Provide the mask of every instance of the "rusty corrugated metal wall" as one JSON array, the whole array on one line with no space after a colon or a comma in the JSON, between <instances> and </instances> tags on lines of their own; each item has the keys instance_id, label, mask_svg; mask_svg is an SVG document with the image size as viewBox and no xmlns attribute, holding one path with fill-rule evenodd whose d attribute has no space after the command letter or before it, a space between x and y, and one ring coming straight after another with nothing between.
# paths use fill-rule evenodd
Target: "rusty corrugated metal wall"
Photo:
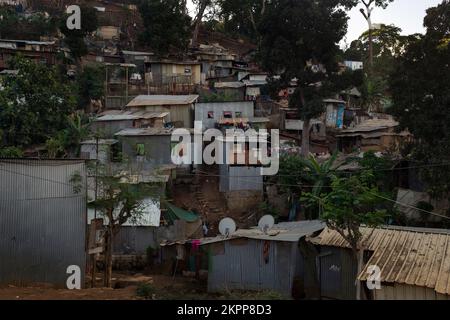
<instances>
[{"instance_id":1,"label":"rusty corrugated metal wall","mask_svg":"<svg viewBox=\"0 0 450 320\"><path fill-rule=\"evenodd\" d=\"M84 161L22 160L0 160L0 284L7 284L24 285L37 282L48 283L60 286L65 286L68 275L66 271L68 266L77 264L81 269L81 283L84 284L85 256L86 214L86 171ZM70 179L79 173L81 190L75 192L74 183Z\"/></svg>"},{"instance_id":2,"label":"rusty corrugated metal wall","mask_svg":"<svg viewBox=\"0 0 450 320\"><path fill-rule=\"evenodd\" d=\"M263 253L264 241L258 240L239 240L232 240L212 245L212 250L208 276L208 292L222 292L228 290L269 290L278 292L288 297L291 296L294 277L303 267L296 267L296 263L301 262L297 257L300 253L297 247L298 242L285 242L269 241L270 244L267 264L264 260Z\"/></svg>"}]
</instances>

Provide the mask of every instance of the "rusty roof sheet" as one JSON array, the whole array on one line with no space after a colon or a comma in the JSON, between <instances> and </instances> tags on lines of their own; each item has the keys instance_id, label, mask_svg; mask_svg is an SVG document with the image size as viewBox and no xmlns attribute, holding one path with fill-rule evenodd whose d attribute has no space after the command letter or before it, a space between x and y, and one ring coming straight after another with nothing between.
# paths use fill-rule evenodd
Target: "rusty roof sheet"
<instances>
[{"instance_id":1,"label":"rusty roof sheet","mask_svg":"<svg viewBox=\"0 0 450 320\"><path fill-rule=\"evenodd\" d=\"M169 115L169 112L161 112L139 111L124 111L113 110L102 113L98 118L95 119L96 122L109 121L119 121L130 120L147 119L164 118Z\"/></svg>"},{"instance_id":2,"label":"rusty roof sheet","mask_svg":"<svg viewBox=\"0 0 450 320\"><path fill-rule=\"evenodd\" d=\"M363 235L363 243L366 249L374 253L358 276L359 280L366 281L369 274L367 270L370 265L377 265L381 270L381 282L404 284L430 288L441 294L450 294L450 230L438 229L403 228L360 228ZM309 240L320 245L338 247L349 247L345 240L338 233L327 228L317 237Z\"/></svg>"},{"instance_id":3,"label":"rusty roof sheet","mask_svg":"<svg viewBox=\"0 0 450 320\"><path fill-rule=\"evenodd\" d=\"M243 238L257 240L277 241L286 242L297 242L302 238L313 234L324 229L326 224L321 221L317 220L313 220L309 221L287 222L277 224L266 233L255 227L251 229L239 229L228 237L220 235L215 237L211 237L199 239L200 241L200 245L206 245ZM173 242L163 241L160 246L168 246L176 244L183 244L188 242L190 240L184 240Z\"/></svg>"},{"instance_id":4,"label":"rusty roof sheet","mask_svg":"<svg viewBox=\"0 0 450 320\"><path fill-rule=\"evenodd\" d=\"M129 107L152 106L173 105L188 105L194 103L198 99L199 95L139 95L126 105Z\"/></svg>"},{"instance_id":5,"label":"rusty roof sheet","mask_svg":"<svg viewBox=\"0 0 450 320\"><path fill-rule=\"evenodd\" d=\"M374 132L372 131L385 130L391 128L397 127L399 124L398 122L392 119L369 119L354 127L343 130L342 129L340 136L357 133Z\"/></svg>"},{"instance_id":6,"label":"rusty roof sheet","mask_svg":"<svg viewBox=\"0 0 450 320\"><path fill-rule=\"evenodd\" d=\"M117 136L163 136L170 135L174 132L172 128L168 129L164 128L154 128L150 127L152 128L132 128L124 129L114 135Z\"/></svg>"}]
</instances>

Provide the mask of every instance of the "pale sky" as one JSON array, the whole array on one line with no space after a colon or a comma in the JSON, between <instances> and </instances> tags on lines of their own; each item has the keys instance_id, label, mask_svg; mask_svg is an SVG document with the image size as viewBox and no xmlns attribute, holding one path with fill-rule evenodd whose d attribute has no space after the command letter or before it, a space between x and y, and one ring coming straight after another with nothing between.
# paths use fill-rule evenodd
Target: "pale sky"
<instances>
[{"instance_id":1,"label":"pale sky","mask_svg":"<svg viewBox=\"0 0 450 320\"><path fill-rule=\"evenodd\" d=\"M426 14L426 9L436 6L443 1L441 0L395 0L384 10L380 8L375 9L372 14L372 23L394 24L403 30L403 34L423 33L425 30L423 26L423 20ZM368 27L367 22L359 11L362 6L358 6L349 12L350 19L349 22L347 38L347 43L350 44L352 40L357 39Z\"/></svg>"},{"instance_id":2,"label":"pale sky","mask_svg":"<svg viewBox=\"0 0 450 320\"><path fill-rule=\"evenodd\" d=\"M435 6L442 2L442 0L396 0L384 10L380 8L375 9L372 14L372 23L394 24L402 29L404 34L422 33L424 32L423 19L425 17L427 8ZM352 40L356 39L368 28L367 23L359 11L362 6L358 6L348 13L350 17L347 37L346 41L349 45ZM195 12L191 4L190 9L191 13Z\"/></svg>"}]
</instances>

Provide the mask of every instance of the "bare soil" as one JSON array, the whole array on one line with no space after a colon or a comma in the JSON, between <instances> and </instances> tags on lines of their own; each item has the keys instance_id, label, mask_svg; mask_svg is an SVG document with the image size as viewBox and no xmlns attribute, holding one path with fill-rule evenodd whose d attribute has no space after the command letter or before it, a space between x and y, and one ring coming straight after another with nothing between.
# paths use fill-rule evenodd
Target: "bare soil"
<instances>
[{"instance_id":1,"label":"bare soil","mask_svg":"<svg viewBox=\"0 0 450 320\"><path fill-rule=\"evenodd\" d=\"M197 295L205 295L204 286L194 279L179 277L173 278L169 276L159 275L145 276L140 274L133 276L122 274L113 274L113 284L119 289L105 288L88 288L80 290L55 289L48 285L42 284L38 284L27 287L6 286L0 287L0 300L143 300L144 298L137 295L138 286L143 283L148 283L156 290L155 299L182 299L184 295L193 295L192 299ZM101 286L101 274L97 274L97 285Z\"/></svg>"}]
</instances>

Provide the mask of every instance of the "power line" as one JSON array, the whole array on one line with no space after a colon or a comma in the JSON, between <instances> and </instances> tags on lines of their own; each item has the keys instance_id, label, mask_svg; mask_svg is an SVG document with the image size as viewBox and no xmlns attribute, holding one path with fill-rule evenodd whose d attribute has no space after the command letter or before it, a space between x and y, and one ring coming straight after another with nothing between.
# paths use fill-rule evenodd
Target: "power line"
<instances>
[{"instance_id":1,"label":"power line","mask_svg":"<svg viewBox=\"0 0 450 320\"><path fill-rule=\"evenodd\" d=\"M436 216L446 219L450 219L450 217L449 217L432 212L407 204L385 197L373 193L369 193L371 194L382 199L401 205L408 208L413 209ZM262 184L270 185L282 186L309 187L316 187L313 185L293 185L285 184L269 183L265 183L263 182ZM221 177L224 175L203 175L206 176L217 176ZM328 186L324 185L323 188L331 188L334 186ZM241 180L242 178L237 177L237 179ZM261 183L256 182L257 184L261 184ZM255 181L250 181L253 182Z\"/></svg>"},{"instance_id":2,"label":"power line","mask_svg":"<svg viewBox=\"0 0 450 320\"><path fill-rule=\"evenodd\" d=\"M73 187L73 185L71 184L60 181L54 180L36 176L26 174L14 171L9 170L2 168L0 168L0 171L3 171L19 175L31 178L33 179L37 179L53 183L69 186Z\"/></svg>"},{"instance_id":3,"label":"power line","mask_svg":"<svg viewBox=\"0 0 450 320\"><path fill-rule=\"evenodd\" d=\"M450 220L450 217L439 214L429 211L407 204L385 197L373 193L369 193L379 198L395 203L408 208L417 210L421 212L425 213L439 217Z\"/></svg>"}]
</instances>

